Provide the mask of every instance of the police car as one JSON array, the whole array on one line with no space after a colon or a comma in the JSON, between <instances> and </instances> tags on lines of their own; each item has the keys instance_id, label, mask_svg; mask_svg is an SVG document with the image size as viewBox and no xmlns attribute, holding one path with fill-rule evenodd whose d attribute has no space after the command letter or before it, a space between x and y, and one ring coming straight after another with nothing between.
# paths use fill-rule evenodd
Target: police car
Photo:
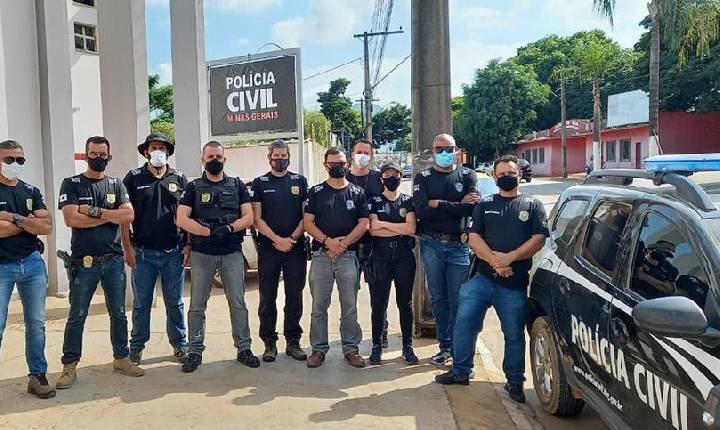
<instances>
[{"instance_id":1,"label":"police car","mask_svg":"<svg viewBox=\"0 0 720 430\"><path fill-rule=\"evenodd\" d=\"M592 172L583 184L569 188L562 194L549 219L550 235L543 250L538 256L530 290L528 321L532 375L536 392L545 411L555 415L576 415L588 403L597 410L608 426L615 429L634 428L702 429L720 428L720 153L690 156L656 156L646 160L646 170L605 170Z\"/></svg>"}]
</instances>

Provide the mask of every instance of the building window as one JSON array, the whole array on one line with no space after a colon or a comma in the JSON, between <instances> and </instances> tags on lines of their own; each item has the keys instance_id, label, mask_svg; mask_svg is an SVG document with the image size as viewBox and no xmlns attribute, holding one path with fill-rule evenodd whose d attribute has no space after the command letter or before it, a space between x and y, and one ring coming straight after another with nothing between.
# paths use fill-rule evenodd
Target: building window
<instances>
[{"instance_id":1,"label":"building window","mask_svg":"<svg viewBox=\"0 0 720 430\"><path fill-rule=\"evenodd\" d=\"M95 5L95 0L73 0L73 3L75 3L91 7L94 7Z\"/></svg>"},{"instance_id":2,"label":"building window","mask_svg":"<svg viewBox=\"0 0 720 430\"><path fill-rule=\"evenodd\" d=\"M545 162L545 148L543 147L539 149L539 164L544 164Z\"/></svg>"},{"instance_id":3,"label":"building window","mask_svg":"<svg viewBox=\"0 0 720 430\"><path fill-rule=\"evenodd\" d=\"M631 160L631 141L629 140L622 140L620 141L621 153L621 161L626 162L630 162Z\"/></svg>"},{"instance_id":4,"label":"building window","mask_svg":"<svg viewBox=\"0 0 720 430\"><path fill-rule=\"evenodd\" d=\"M96 27L94 26L84 24L74 23L74 34L75 48L77 49L95 53L97 52L97 40Z\"/></svg>"},{"instance_id":5,"label":"building window","mask_svg":"<svg viewBox=\"0 0 720 430\"><path fill-rule=\"evenodd\" d=\"M531 164L537 164L538 162L539 157L538 156L538 149L536 148L532 150L532 159Z\"/></svg>"},{"instance_id":6,"label":"building window","mask_svg":"<svg viewBox=\"0 0 720 430\"><path fill-rule=\"evenodd\" d=\"M606 147L606 154L605 160L614 162L617 161L616 156L616 141L609 141L605 143Z\"/></svg>"}]
</instances>

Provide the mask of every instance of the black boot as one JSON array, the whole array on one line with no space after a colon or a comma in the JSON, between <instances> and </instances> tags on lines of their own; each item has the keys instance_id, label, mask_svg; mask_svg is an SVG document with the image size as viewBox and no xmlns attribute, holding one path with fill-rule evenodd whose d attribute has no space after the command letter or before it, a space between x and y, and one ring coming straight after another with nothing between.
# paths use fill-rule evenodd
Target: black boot
<instances>
[{"instance_id":1,"label":"black boot","mask_svg":"<svg viewBox=\"0 0 720 430\"><path fill-rule=\"evenodd\" d=\"M303 361L307 360L307 356L304 350L300 346L298 340L287 340L286 350L286 354L294 359L299 361Z\"/></svg>"},{"instance_id":2,"label":"black boot","mask_svg":"<svg viewBox=\"0 0 720 430\"><path fill-rule=\"evenodd\" d=\"M277 353L276 340L265 341L265 350L262 356L262 360L265 362L276 362Z\"/></svg>"}]
</instances>

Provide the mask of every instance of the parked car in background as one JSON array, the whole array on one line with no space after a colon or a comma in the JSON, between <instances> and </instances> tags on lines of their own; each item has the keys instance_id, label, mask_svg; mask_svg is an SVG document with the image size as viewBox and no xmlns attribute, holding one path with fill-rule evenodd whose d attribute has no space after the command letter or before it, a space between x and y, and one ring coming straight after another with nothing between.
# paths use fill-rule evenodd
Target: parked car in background
<instances>
[{"instance_id":1,"label":"parked car in background","mask_svg":"<svg viewBox=\"0 0 720 430\"><path fill-rule=\"evenodd\" d=\"M521 172L521 180L524 180L529 183L532 179L533 173L530 163L527 160L523 159L518 159L518 167L520 168Z\"/></svg>"},{"instance_id":2,"label":"parked car in background","mask_svg":"<svg viewBox=\"0 0 720 430\"><path fill-rule=\"evenodd\" d=\"M402 167L402 177L405 178L411 178L412 176L412 167L410 164L406 164L406 165Z\"/></svg>"},{"instance_id":3,"label":"parked car in background","mask_svg":"<svg viewBox=\"0 0 720 430\"><path fill-rule=\"evenodd\" d=\"M492 176L493 167L493 163L485 162L478 164L478 166L474 170L478 173L483 173Z\"/></svg>"}]
</instances>

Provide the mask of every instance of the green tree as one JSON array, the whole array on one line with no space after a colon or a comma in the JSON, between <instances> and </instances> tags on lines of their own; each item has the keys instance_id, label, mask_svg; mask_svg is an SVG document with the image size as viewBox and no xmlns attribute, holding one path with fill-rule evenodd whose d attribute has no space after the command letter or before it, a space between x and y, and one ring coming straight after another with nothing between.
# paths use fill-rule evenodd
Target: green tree
<instances>
[{"instance_id":1,"label":"green tree","mask_svg":"<svg viewBox=\"0 0 720 430\"><path fill-rule=\"evenodd\" d=\"M468 152L488 158L497 156L511 144L520 139L530 123L537 118L536 109L546 102L549 92L548 86L538 82L536 73L531 67L518 64L512 60L502 62L498 59L494 59L484 68L477 71L472 85L463 85L464 103L459 119L460 134Z\"/></svg>"},{"instance_id":2,"label":"green tree","mask_svg":"<svg viewBox=\"0 0 720 430\"><path fill-rule=\"evenodd\" d=\"M318 143L324 147L329 147L329 134L331 130L331 122L321 112L305 110L304 113L304 134L306 139L310 139Z\"/></svg>"},{"instance_id":3,"label":"green tree","mask_svg":"<svg viewBox=\"0 0 720 430\"><path fill-rule=\"evenodd\" d=\"M148 76L149 94L149 103L151 122L156 121L162 121L172 123L174 123L174 110L173 87L171 84L159 85L159 74Z\"/></svg>"},{"instance_id":4,"label":"green tree","mask_svg":"<svg viewBox=\"0 0 720 430\"><path fill-rule=\"evenodd\" d=\"M408 134L398 141L397 142L394 149L395 152L410 152L411 150L411 136Z\"/></svg>"},{"instance_id":5,"label":"green tree","mask_svg":"<svg viewBox=\"0 0 720 430\"><path fill-rule=\"evenodd\" d=\"M400 141L410 134L411 130L411 110L406 106L393 101L390 106L384 109L373 116L373 139L381 145Z\"/></svg>"},{"instance_id":6,"label":"green tree","mask_svg":"<svg viewBox=\"0 0 720 430\"><path fill-rule=\"evenodd\" d=\"M351 81L341 78L330 82L330 87L328 91L318 93L318 97L317 101L321 104L321 111L325 116L331 122L333 131L342 131L351 138L360 134L363 128L360 113L352 108L352 101L344 95Z\"/></svg>"},{"instance_id":7,"label":"green tree","mask_svg":"<svg viewBox=\"0 0 720 430\"><path fill-rule=\"evenodd\" d=\"M166 121L162 120L153 120L150 125L151 133L160 133L168 137L171 141L175 141L175 126L173 122Z\"/></svg>"},{"instance_id":8,"label":"green tree","mask_svg":"<svg viewBox=\"0 0 720 430\"><path fill-rule=\"evenodd\" d=\"M605 39L598 37L592 37L579 42L574 47L571 60L571 70L574 75L583 80L593 84L593 120L594 124L593 143L593 154L594 168L599 169L601 165L600 146L600 134L602 127L602 99L601 84L603 80L620 70L631 70L637 57L632 51L622 49L616 42L609 42Z\"/></svg>"}]
</instances>

